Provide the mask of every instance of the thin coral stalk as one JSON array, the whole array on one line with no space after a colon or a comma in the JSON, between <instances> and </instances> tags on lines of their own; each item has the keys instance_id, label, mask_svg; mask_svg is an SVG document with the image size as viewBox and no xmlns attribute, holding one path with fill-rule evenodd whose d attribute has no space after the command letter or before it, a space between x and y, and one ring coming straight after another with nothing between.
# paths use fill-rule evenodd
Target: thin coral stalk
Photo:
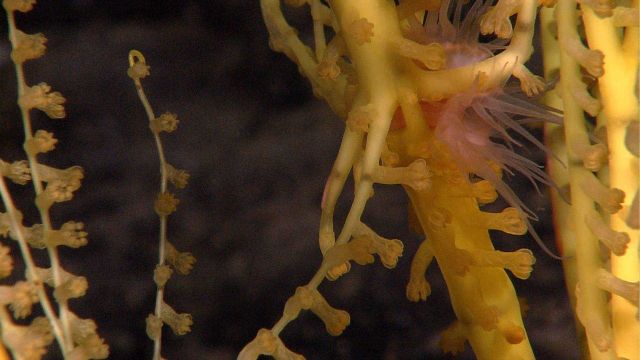
<instances>
[{"instance_id":1,"label":"thin coral stalk","mask_svg":"<svg viewBox=\"0 0 640 360\"><path fill-rule=\"evenodd\" d=\"M14 205L12 198L8 190L3 176L0 176L0 194L2 198L11 223L11 231L15 236L20 248L22 256L25 262L28 278L37 283L37 292L39 300L45 314L51 325L55 337L63 353L66 353L66 344L63 331L54 309L46 293L42 282L36 270L37 268L34 261L29 247L27 243L19 215L17 210Z\"/></svg>"},{"instance_id":2,"label":"thin coral stalk","mask_svg":"<svg viewBox=\"0 0 640 360\"><path fill-rule=\"evenodd\" d=\"M168 180L165 164L166 162L162 143L158 133L154 132L153 133L159 159L161 172L160 189L160 195L166 192ZM165 246L167 239L167 216L160 216L159 242L158 259L158 266L165 265ZM133 78L138 96L144 108L150 123L156 117L144 91L140 80L141 76L136 76L131 78ZM129 65L131 70L135 67L142 68L147 66L143 55L139 51L132 50L129 55ZM156 317L160 320L164 294L164 286L158 286L156 293L155 308L154 312ZM162 333L158 332L154 339L153 360L161 360Z\"/></svg>"},{"instance_id":3,"label":"thin coral stalk","mask_svg":"<svg viewBox=\"0 0 640 360\"><path fill-rule=\"evenodd\" d=\"M66 301L58 301L60 320L64 334L65 344L64 348L72 348L71 331L68 316L68 305ZM43 188L38 171L36 170L38 162L35 156L27 152L27 157L30 165L33 185L37 196L43 192ZM50 259L51 265L54 270L54 279L56 288L61 284L60 269L61 267L57 249L54 247L47 247L47 251ZM33 137L29 110L21 107L25 136L25 144ZM15 64L15 67L18 80L18 98L22 97L25 92L26 84L24 81L24 72L21 64ZM52 229L48 208L38 207L45 232ZM7 16L9 24L11 42L14 47L18 44L15 33L15 20L12 12L7 12Z\"/></svg>"},{"instance_id":4,"label":"thin coral stalk","mask_svg":"<svg viewBox=\"0 0 640 360\"><path fill-rule=\"evenodd\" d=\"M563 128L560 124L545 123L544 129L546 146L561 160L563 164L549 158L547 162L547 170L554 182L566 194L562 194L558 191L550 191L550 196L556 235L556 241L564 258L563 262L563 270L567 292L573 308L576 306L575 290L577 282L576 257L576 235L572 228L566 225L571 224L571 206L564 197L568 196L569 184L569 175L565 164L568 164L568 157ZM542 7L540 14L540 28L543 50L543 60L545 71L545 77L548 82L556 81L560 73L560 50L556 35L556 23L554 17L554 8ZM563 104L557 89L553 89L546 93L544 99L546 104L559 110L563 110ZM576 322L576 332L579 342L585 342L584 328ZM586 347L582 345L583 357L588 356Z\"/></svg>"},{"instance_id":5,"label":"thin coral stalk","mask_svg":"<svg viewBox=\"0 0 640 360\"><path fill-rule=\"evenodd\" d=\"M18 61L19 58L14 57L14 65L17 78L18 94L25 137L25 145L33 141L34 136L31 122L30 111L32 107L37 107L47 113L50 117L59 118L65 116L64 110L59 104L65 100L57 93L57 97L55 110L34 106L27 106L20 102L30 95L28 86L25 80L23 65L23 61ZM29 151L27 146L25 146L27 156L31 171L32 181L36 195L36 202L45 234L53 230L49 212L50 203L45 203L38 201L44 195L43 180L39 172L38 167L37 152ZM58 302L60 323L62 330L62 336L57 339L62 340L61 347L64 354L68 350L72 349L74 345L71 335L71 330L69 320L69 310L67 301L61 298ZM20 32L16 28L14 12L16 9L12 8L10 2L5 2L9 33L9 38L15 52L20 48ZM55 246L47 246L47 251L53 272L54 286L57 287L62 284L61 273L61 267L57 249Z\"/></svg>"},{"instance_id":6,"label":"thin coral stalk","mask_svg":"<svg viewBox=\"0 0 640 360\"><path fill-rule=\"evenodd\" d=\"M168 216L175 211L178 201L173 194L167 191L169 182L180 188L185 187L189 176L185 171L176 169L167 162L160 134L162 132L171 132L176 129L178 122L176 114L166 113L156 117L142 86L141 79L149 75L149 68L142 53L136 50L131 50L129 54L129 68L127 72L134 82L137 93L149 120L149 126L154 138L158 155L161 175L160 184L160 191L155 201L154 208L160 219L158 261L154 273L154 280L157 287L154 314L147 317L147 334L154 340L153 360L161 360L162 334L161 328L163 323L169 325L177 335L183 335L190 331L192 320L190 315L176 313L169 305L164 302L164 293L165 285L175 269L179 274L188 274L195 259L189 254L180 253L168 242L167 235ZM173 268L169 267L168 263L172 264Z\"/></svg>"}]
</instances>

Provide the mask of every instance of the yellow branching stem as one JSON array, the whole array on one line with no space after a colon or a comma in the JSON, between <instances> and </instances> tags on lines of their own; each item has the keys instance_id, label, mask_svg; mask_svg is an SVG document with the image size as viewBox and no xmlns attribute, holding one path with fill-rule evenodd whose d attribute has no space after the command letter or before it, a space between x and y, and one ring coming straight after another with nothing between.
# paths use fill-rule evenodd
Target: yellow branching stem
<instances>
[{"instance_id":1,"label":"yellow branching stem","mask_svg":"<svg viewBox=\"0 0 640 360\"><path fill-rule=\"evenodd\" d=\"M577 148L576 143L580 142L588 144L589 140L583 111L585 107L581 107L574 89L579 88L581 84L578 65L567 49L561 47L560 85L562 98L564 106L564 131L569 151L569 172L572 206L570 219L574 226L576 242L577 284L581 289L576 294L577 298L576 307L582 309L576 313L586 331L590 352L598 354L599 358L606 359L613 358L614 354L611 348L611 333L609 325L609 314L607 310L605 294L598 289L594 281L595 277L595 271L603 266L599 258L599 244L597 239L583 224L585 217L595 204L583 190L581 183L591 175L589 170L584 168L580 156L571 150ZM558 25L558 36L560 44L568 42L565 38L576 37L576 2L569 0L560 0L556 6L555 14Z\"/></svg>"},{"instance_id":2,"label":"yellow branching stem","mask_svg":"<svg viewBox=\"0 0 640 360\"><path fill-rule=\"evenodd\" d=\"M637 85L638 65L638 25L625 27L622 36L613 17L602 18L596 14L597 10L583 4L581 8L589 47L604 54L604 75L598 79L599 95L603 106L601 115L598 120L598 127L606 126L607 141L609 152L608 179L610 188L620 189L627 195L622 205L623 210L611 215L608 224L613 231L627 234L630 240L626 253L611 255L611 273L623 281L638 282L640 275L639 252L640 230L631 228L627 223L627 216L634 194L638 191L640 174L637 154L633 154L624 144L628 129L633 129L632 124L639 122ZM640 322L637 317L638 305L630 302L615 293L611 300L611 308L612 324L615 338L614 346L617 356L631 359L640 357ZM632 6L637 10L639 1L634 1Z\"/></svg>"},{"instance_id":3,"label":"yellow branching stem","mask_svg":"<svg viewBox=\"0 0 640 360\"><path fill-rule=\"evenodd\" d=\"M336 79L332 81L321 78L318 74L318 65L323 55L321 51L317 54L311 51L308 47L304 45L296 35L295 31L286 21L280 9L280 0L269 0L267 1L261 1L261 5L263 16L269 32L270 46L273 50L282 52L288 56L292 61L298 65L301 72L308 78L312 85L315 94L321 98L325 99L335 112L345 115L346 111L344 94L347 81L344 76L340 76ZM314 26L319 27L322 22L315 22ZM320 16L320 10L316 10L316 17ZM321 5L316 3L315 8Z\"/></svg>"},{"instance_id":4,"label":"yellow branching stem","mask_svg":"<svg viewBox=\"0 0 640 360\"><path fill-rule=\"evenodd\" d=\"M179 200L167 189L170 182L177 188L185 188L190 174L175 168L167 162L160 135L163 131L169 133L175 131L179 122L176 115L171 113L165 113L156 117L143 89L141 80L149 75L149 68L142 53L137 50L131 50L129 54L129 67L127 74L134 82L137 93L147 115L150 129L153 134L159 159L160 174L160 189L154 204L154 209L160 219L158 260L153 277L157 287L154 313L147 316L147 334L154 342L153 360L161 360L162 330L163 323L169 325L176 335L183 335L189 332L192 324L191 314L175 312L164 300L165 285L175 270L178 273L184 275L189 273L196 259L189 253L179 253L167 238L167 231L168 217L175 211Z\"/></svg>"},{"instance_id":5,"label":"yellow branching stem","mask_svg":"<svg viewBox=\"0 0 640 360\"><path fill-rule=\"evenodd\" d=\"M26 271L30 279L32 279L38 282L37 291L38 299L48 320L51 324L51 328L60 347L64 352L65 346L64 335L55 311L45 291L43 284L36 271L37 267L33 259L25 236L20 212L16 209L3 177L0 175L0 193L8 215L11 226L11 231L18 243L26 266Z\"/></svg>"},{"instance_id":6,"label":"yellow branching stem","mask_svg":"<svg viewBox=\"0 0 640 360\"><path fill-rule=\"evenodd\" d=\"M637 130L638 114L637 82L638 64L638 34L637 19L631 22L629 14L637 14L637 0L628 8L616 7L610 2L583 1L580 5L586 36L586 43L579 37L577 3L571 0L559 0L554 9L543 10L543 46L547 76L551 78L559 70L558 95L547 94L547 103L564 110L564 137L559 132L559 128L548 125L546 131L547 140L556 154L568 153L568 171L557 166L550 166L550 172L559 185L568 183L571 190L571 206L561 204L559 198L552 195L557 236L562 242L566 259L564 265L567 282L572 298L580 324L586 333L589 357L593 359L639 358L640 325L637 316L638 307L637 296L630 295L636 290L640 271L638 265L638 232L634 212L633 198L638 191L638 155L629 141L629 133ZM598 91L593 96L581 79L580 66L597 79ZM589 134L584 112L597 117L597 129L595 134ZM601 259L601 242L610 252L610 272L606 270L609 264ZM555 31L558 37L557 43L552 37ZM598 177L593 173L602 170ZM609 303L607 292L612 294Z\"/></svg>"}]
</instances>

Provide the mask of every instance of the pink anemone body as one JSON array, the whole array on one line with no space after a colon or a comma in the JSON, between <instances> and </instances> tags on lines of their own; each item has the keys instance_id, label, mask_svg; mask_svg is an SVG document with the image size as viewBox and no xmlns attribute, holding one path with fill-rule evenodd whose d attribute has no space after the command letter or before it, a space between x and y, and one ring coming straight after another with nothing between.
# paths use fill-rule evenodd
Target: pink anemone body
<instances>
[{"instance_id":1,"label":"pink anemone body","mask_svg":"<svg viewBox=\"0 0 640 360\"><path fill-rule=\"evenodd\" d=\"M545 252L554 257L558 257L548 250L534 230L529 220L538 220L537 216L493 170L491 164L495 164L508 173L519 172L528 178L538 190L537 182L555 186L539 165L514 151L515 147L522 147L522 143L510 135L514 133L551 156L550 151L524 127L523 123L535 121L549 121L560 124L561 119L552 109L535 103L523 97L500 88L484 91L473 88L437 102L420 101L425 120L434 133L436 140L445 145L452 159L461 171L476 175L489 181L506 201L526 215L524 219L531 234ZM414 17L409 19L410 26L405 35L416 41L426 44L436 42L442 45L447 56L446 68L455 68L477 63L494 55L493 51L503 47L497 43L479 43L479 18L488 6L477 0L466 12L466 16L461 20L463 2L458 2L453 15L453 22L449 20L449 0L444 0L440 11L427 13L424 25ZM391 131L405 127L403 114L398 108L391 124Z\"/></svg>"}]
</instances>

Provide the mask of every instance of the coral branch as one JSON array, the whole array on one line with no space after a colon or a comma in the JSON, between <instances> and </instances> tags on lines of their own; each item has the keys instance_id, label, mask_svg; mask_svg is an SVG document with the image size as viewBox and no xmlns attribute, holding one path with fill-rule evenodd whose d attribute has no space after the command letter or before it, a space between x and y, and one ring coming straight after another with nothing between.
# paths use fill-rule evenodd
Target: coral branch
<instances>
[{"instance_id":1,"label":"coral branch","mask_svg":"<svg viewBox=\"0 0 640 360\"><path fill-rule=\"evenodd\" d=\"M585 217L585 222L587 226L594 235L616 255L621 256L625 254L628 245L630 241L630 238L628 234L624 232L618 232L613 230L604 222L600 216L594 212L589 212Z\"/></svg>"},{"instance_id":2,"label":"coral branch","mask_svg":"<svg viewBox=\"0 0 640 360\"><path fill-rule=\"evenodd\" d=\"M431 288L425 277L425 273L427 269L434 257L434 253L426 239L421 243L413 259L411 264L410 279L406 288L406 296L410 301L417 302L421 300L426 301L426 298L431 294Z\"/></svg>"},{"instance_id":3,"label":"coral branch","mask_svg":"<svg viewBox=\"0 0 640 360\"><path fill-rule=\"evenodd\" d=\"M596 284L602 289L624 298L628 300L632 305L638 306L639 297L640 291L639 286L639 282L630 282L622 280L616 277L609 272L603 269L599 269L596 276Z\"/></svg>"},{"instance_id":4,"label":"coral branch","mask_svg":"<svg viewBox=\"0 0 640 360\"><path fill-rule=\"evenodd\" d=\"M405 38L397 38L392 44L399 55L418 61L424 65L428 70L438 70L443 68L446 60L444 50L440 44L436 43L425 45L420 44Z\"/></svg>"},{"instance_id":5,"label":"coral branch","mask_svg":"<svg viewBox=\"0 0 640 360\"><path fill-rule=\"evenodd\" d=\"M593 199L597 203L598 203L603 210L610 214L614 214L622 209L622 203L624 202L625 194L622 190L614 188L610 189L605 186L593 175L589 176L587 175L583 180L581 184L582 188L586 195Z\"/></svg>"}]
</instances>

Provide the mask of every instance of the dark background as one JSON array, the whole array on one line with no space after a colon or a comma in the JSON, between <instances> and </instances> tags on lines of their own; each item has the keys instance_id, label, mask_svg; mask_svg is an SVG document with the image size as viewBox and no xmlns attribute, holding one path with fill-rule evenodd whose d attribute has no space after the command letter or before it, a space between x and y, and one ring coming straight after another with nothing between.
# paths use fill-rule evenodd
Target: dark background
<instances>
[{"instance_id":1,"label":"dark background","mask_svg":"<svg viewBox=\"0 0 640 360\"><path fill-rule=\"evenodd\" d=\"M152 272L156 262L158 219L151 207L159 184L158 162L153 139L132 82L126 75L128 50L134 48L144 52L153 74L143 82L155 112L174 111L181 120L178 131L163 137L169 162L192 173L190 185L176 194L182 201L169 223L169 237L179 250L193 252L199 261L190 276L173 276L168 285L165 300L177 310L194 314L193 332L180 338L164 330L163 355L168 359L233 359L260 327L271 327L279 317L287 298L313 275L321 261L316 239L322 188L338 148L344 124L313 96L307 83L285 57L270 50L257 1L154 1L92 0L58 1L41 0L33 12L18 16L18 26L28 33L43 32L49 40L47 55L25 65L29 85L45 81L67 98L67 119L55 121L35 114L33 126L54 132L59 141L56 151L40 157L43 162L61 167L80 165L85 169L85 182L72 201L54 206L53 219L57 225L69 220L83 221L90 235L88 247L60 250L64 269L88 277L90 287L86 296L70 303L79 316L94 318L111 348L111 359L150 359L152 342L146 337L144 319L153 309L155 294ZM351 312L351 324L341 337L328 336L320 320L305 312L282 333L287 346L311 359L449 359L438 348L439 333L454 319L444 283L434 261L427 275L433 289L426 303L412 304L403 297L410 261L421 239L409 232L406 217L407 198L399 187L378 186L363 219L383 236L402 239L406 250L396 270L387 270L378 263L364 267L354 266L350 273L336 282L322 284L320 289L331 305ZM530 238L496 235L496 246L504 251L530 246L538 259L530 280L513 279L519 294L527 298L530 308L525 323L538 359L575 359L577 351L572 318L564 288L560 263L545 256ZM15 99L15 77L3 18L0 46L0 158L13 161L21 158L22 129ZM512 183L543 219L535 226L549 245L553 243L548 199L533 192L530 185L516 178ZM36 221L30 187L11 186L29 225ZM348 184L335 218L343 219L353 195ZM308 10L289 13L294 25L309 24ZM41 266L48 264L40 251L36 250ZM468 349L459 359L474 358ZM530 153L539 162L545 161L540 154ZM49 358L60 357L53 349Z\"/></svg>"}]
</instances>

